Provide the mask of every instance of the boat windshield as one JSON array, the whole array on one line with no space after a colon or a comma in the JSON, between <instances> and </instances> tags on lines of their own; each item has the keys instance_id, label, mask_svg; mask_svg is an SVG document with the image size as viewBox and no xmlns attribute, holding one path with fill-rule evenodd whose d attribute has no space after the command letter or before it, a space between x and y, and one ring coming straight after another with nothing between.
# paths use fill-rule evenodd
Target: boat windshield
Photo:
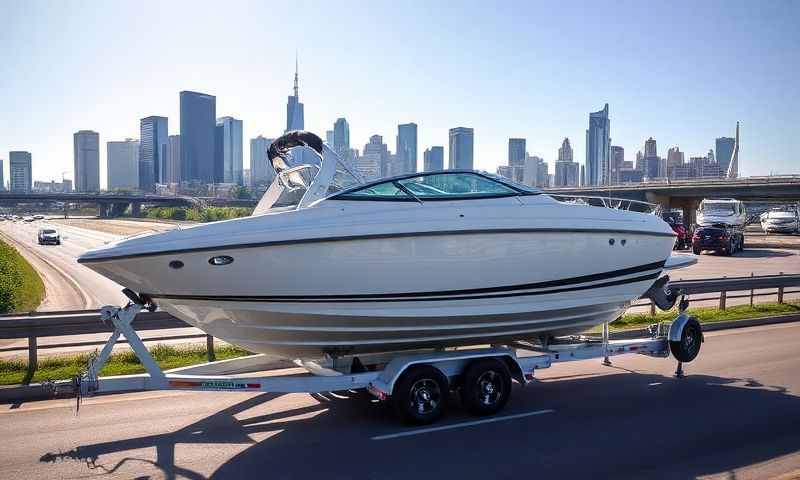
<instances>
[{"instance_id":1,"label":"boat windshield","mask_svg":"<svg viewBox=\"0 0 800 480\"><path fill-rule=\"evenodd\" d=\"M442 172L440 173L429 173L413 176L397 177L369 184L361 187L347 190L331 198L338 200L382 200L405 201L436 200L446 200L516 196L522 194L539 192L522 192L482 174L471 172Z\"/></svg>"},{"instance_id":2,"label":"boat windshield","mask_svg":"<svg viewBox=\"0 0 800 480\"><path fill-rule=\"evenodd\" d=\"M727 202L703 202L701 205L700 211L706 214L717 215L725 215L729 216L734 214L735 212L734 204Z\"/></svg>"}]
</instances>

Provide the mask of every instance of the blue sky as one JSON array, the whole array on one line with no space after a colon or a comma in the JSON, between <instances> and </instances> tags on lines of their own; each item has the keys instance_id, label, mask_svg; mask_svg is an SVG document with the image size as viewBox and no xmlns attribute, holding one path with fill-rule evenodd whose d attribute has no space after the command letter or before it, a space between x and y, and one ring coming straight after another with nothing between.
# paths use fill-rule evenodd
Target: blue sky
<instances>
[{"instance_id":1,"label":"blue sky","mask_svg":"<svg viewBox=\"0 0 800 480\"><path fill-rule=\"evenodd\" d=\"M419 126L419 164L425 147L447 144L447 128L462 126L474 127L476 168L491 170L506 162L508 137L526 137L528 151L553 163L563 136L570 137L577 161L583 162L588 113L610 104L612 143L625 147L626 160L632 160L649 135L657 139L660 156L676 144L689 156L705 155L717 136L733 136L737 119L742 125L740 162L742 174L798 173L800 86L800 1L610 2L507 2L491 8L487 2L364 1L317 2L91 1L74 2L5 0L0 5L0 156L7 166L8 150L32 151L35 179L72 178L72 133L85 128L101 133L101 177L104 183L105 142L138 136L140 117L168 115L170 133L178 133L178 91L193 90L217 95L217 116L231 115L244 120L245 141L260 134L273 138L285 129L285 104L292 85L295 49L300 53L300 95L306 110L306 128L323 135L337 117L345 116L351 125L351 143L360 150L370 134L381 134L394 152L397 123L416 122ZM248 168L249 148L245 146L245 164Z\"/></svg>"}]
</instances>

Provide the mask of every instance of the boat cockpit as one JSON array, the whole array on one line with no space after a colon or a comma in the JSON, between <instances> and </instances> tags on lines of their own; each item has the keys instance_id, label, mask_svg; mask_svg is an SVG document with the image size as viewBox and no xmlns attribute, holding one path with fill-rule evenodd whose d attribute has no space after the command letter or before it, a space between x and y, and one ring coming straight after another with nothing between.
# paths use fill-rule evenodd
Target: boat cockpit
<instances>
[{"instance_id":1,"label":"boat cockpit","mask_svg":"<svg viewBox=\"0 0 800 480\"><path fill-rule=\"evenodd\" d=\"M317 136L309 132L297 131L288 133L276 140L269 148L268 157L276 173L275 178L255 209L253 215L306 208L323 199L387 201L422 201L491 198L541 194L539 190L491 175L468 170L453 170L408 174L366 182L349 162L343 159Z\"/></svg>"},{"instance_id":2,"label":"boat cockpit","mask_svg":"<svg viewBox=\"0 0 800 480\"><path fill-rule=\"evenodd\" d=\"M480 199L542 195L541 190L515 182L507 178L471 170L450 170L405 174L366 182L350 162L342 158L316 135L305 131L293 131L285 134L270 145L267 156L276 173L275 178L255 209L253 215L307 208L322 200L402 201L417 202ZM595 197L546 194L552 199L561 203L654 213L658 210L658 206L645 202L607 197Z\"/></svg>"}]
</instances>

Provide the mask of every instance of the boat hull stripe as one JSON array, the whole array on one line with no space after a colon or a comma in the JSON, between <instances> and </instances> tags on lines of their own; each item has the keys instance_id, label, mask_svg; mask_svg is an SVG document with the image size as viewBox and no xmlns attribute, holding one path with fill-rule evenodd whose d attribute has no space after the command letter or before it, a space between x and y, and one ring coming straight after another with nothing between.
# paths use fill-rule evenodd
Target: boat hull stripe
<instances>
[{"instance_id":1,"label":"boat hull stripe","mask_svg":"<svg viewBox=\"0 0 800 480\"><path fill-rule=\"evenodd\" d=\"M463 294L452 295L446 292L437 293L431 291L432 296L420 295L412 295L400 298L388 295L377 295L380 298L356 296L239 296L213 295L185 295L155 294L145 293L149 298L158 299L231 302L251 302L310 303L357 303L380 302L431 301L441 301L464 300L543 295L590 289L608 287L657 279L660 275L660 267L651 267L659 270L649 274L602 283L594 283L586 285L566 286L562 288L551 288L540 290L519 292L517 286L508 287L507 293L471 294L467 296ZM583 280L573 283L575 284L588 282Z\"/></svg>"},{"instance_id":2,"label":"boat hull stripe","mask_svg":"<svg viewBox=\"0 0 800 480\"><path fill-rule=\"evenodd\" d=\"M675 233L617 229L573 228L501 228L499 229L485 229L463 230L416 232L405 232L382 234L374 234L328 237L310 238L248 243L177 249L166 251L150 252L116 255L92 258L78 258L78 263L86 264L125 259L182 254L207 251L212 252L225 252L229 250L257 248L268 246L294 245L314 243L352 241L378 239L423 237L434 236L510 234L523 233L583 233L616 234L658 237L675 237Z\"/></svg>"}]
</instances>

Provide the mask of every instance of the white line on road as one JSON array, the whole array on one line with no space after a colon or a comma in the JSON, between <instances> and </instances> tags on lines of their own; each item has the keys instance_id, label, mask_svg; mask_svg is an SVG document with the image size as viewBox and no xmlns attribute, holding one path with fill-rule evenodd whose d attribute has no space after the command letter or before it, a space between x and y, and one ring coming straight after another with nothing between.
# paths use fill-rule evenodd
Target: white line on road
<instances>
[{"instance_id":1,"label":"white line on road","mask_svg":"<svg viewBox=\"0 0 800 480\"><path fill-rule=\"evenodd\" d=\"M378 441L416 435L473 426L527 417L531 416L552 413L556 411L552 409L547 409L500 417L494 417L485 419L442 426L419 429L408 431L382 435L372 437L371 440Z\"/></svg>"}]
</instances>

